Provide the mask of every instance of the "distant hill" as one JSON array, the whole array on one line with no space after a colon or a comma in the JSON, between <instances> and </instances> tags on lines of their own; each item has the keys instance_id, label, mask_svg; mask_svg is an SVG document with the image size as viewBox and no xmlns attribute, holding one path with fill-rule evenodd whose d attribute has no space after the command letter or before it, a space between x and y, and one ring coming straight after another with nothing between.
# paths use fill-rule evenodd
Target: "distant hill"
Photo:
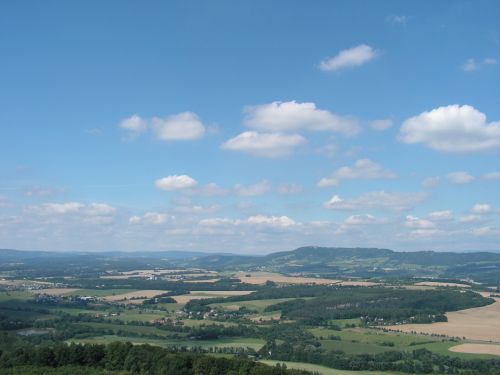
<instances>
[{"instance_id":1,"label":"distant hill","mask_svg":"<svg viewBox=\"0 0 500 375\"><path fill-rule=\"evenodd\" d=\"M113 269L126 270L148 268L194 267L222 271L263 271L293 274L316 275L327 277L362 278L393 278L428 277L452 279L472 279L476 281L500 284L500 253L492 252L471 252L463 253L426 251L410 252L397 252L389 249L369 248L349 248L309 246L287 251L273 253L263 256L240 255L234 254L173 251L157 252L122 252L114 251L99 253L83 253L0 250L0 270L22 269L23 270L38 269L48 263L55 273L63 271L67 275L72 272L82 275Z\"/></svg>"},{"instance_id":2,"label":"distant hill","mask_svg":"<svg viewBox=\"0 0 500 375\"><path fill-rule=\"evenodd\" d=\"M335 248L310 246L288 251L274 253L264 256L218 255L210 255L185 259L175 262L179 265L202 267L206 267L217 270L233 270L266 271L289 273L312 274L334 277L361 277L365 278L390 277L431 277L454 278L470 278L475 280L496 279L500 282L500 253L486 252L477 252L463 253L426 251L410 252L398 252L387 249L371 248Z\"/></svg>"}]
</instances>

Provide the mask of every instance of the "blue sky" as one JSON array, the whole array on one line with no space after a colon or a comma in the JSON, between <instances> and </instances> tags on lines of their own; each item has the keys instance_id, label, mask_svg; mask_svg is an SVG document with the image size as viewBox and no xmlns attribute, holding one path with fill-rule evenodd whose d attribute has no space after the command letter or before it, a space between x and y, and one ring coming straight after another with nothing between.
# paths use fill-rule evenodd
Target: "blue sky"
<instances>
[{"instance_id":1,"label":"blue sky","mask_svg":"<svg viewBox=\"0 0 500 375\"><path fill-rule=\"evenodd\" d=\"M493 1L443 1L437 2L371 1L159 1L55 2L20 1L0 3L0 248L67 250L192 250L262 253L305 245L374 246L405 250L464 250L499 249L500 235L500 3Z\"/></svg>"}]
</instances>

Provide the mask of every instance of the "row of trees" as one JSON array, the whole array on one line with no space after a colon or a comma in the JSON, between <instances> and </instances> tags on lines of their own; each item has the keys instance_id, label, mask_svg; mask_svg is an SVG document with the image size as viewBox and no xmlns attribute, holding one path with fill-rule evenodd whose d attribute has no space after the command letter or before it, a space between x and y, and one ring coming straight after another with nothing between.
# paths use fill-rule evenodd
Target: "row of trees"
<instances>
[{"instance_id":1,"label":"row of trees","mask_svg":"<svg viewBox=\"0 0 500 375\"><path fill-rule=\"evenodd\" d=\"M26 344L18 345L11 350L1 350L0 355L0 372L4 373L8 371L14 375L20 368L23 374L28 373L38 374L40 369L45 369L44 373L63 374L69 373L68 369L72 370L71 374L98 374L109 373L154 375L158 374L165 375L306 375L311 373L298 370L288 370L280 366L276 367L271 367L243 358L226 358L176 352L171 350L145 345L135 346L129 343L120 343L116 342L108 345L75 344L69 345L62 344L54 346L33 346Z\"/></svg>"},{"instance_id":2,"label":"row of trees","mask_svg":"<svg viewBox=\"0 0 500 375\"><path fill-rule=\"evenodd\" d=\"M350 355L340 351L326 351L319 347L309 344L293 344L286 342L279 345L274 341L269 341L259 352L260 356L283 361L292 361L312 363L338 369L356 371L382 371L387 372L456 374L500 374L500 359L483 360L479 359L470 360L436 354L426 349L418 349L410 352L394 351L389 351L377 354L366 354Z\"/></svg>"}]
</instances>

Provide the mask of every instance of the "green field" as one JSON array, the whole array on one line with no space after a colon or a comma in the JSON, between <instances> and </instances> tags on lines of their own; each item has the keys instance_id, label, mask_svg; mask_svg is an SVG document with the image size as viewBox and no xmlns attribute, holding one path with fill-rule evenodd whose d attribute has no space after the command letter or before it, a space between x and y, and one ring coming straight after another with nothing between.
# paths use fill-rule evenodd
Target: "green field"
<instances>
[{"instance_id":1,"label":"green field","mask_svg":"<svg viewBox=\"0 0 500 375\"><path fill-rule=\"evenodd\" d=\"M369 371L354 371L340 370L334 369L327 367L313 364L297 362L282 361L268 360L261 360L260 362L271 366L275 366L279 363L282 364L286 364L287 368L292 369L306 370L312 372L316 372L322 375L387 375L387 372ZM391 373L394 374L399 374L397 373Z\"/></svg>"},{"instance_id":2,"label":"green field","mask_svg":"<svg viewBox=\"0 0 500 375\"><path fill-rule=\"evenodd\" d=\"M498 358L498 356L450 352L448 348L467 341L453 341L446 339L424 335L419 335L390 332L383 332L382 330L365 328L344 329L339 331L323 328L308 329L313 335L320 339L321 345L324 349L331 350L341 350L349 354L361 354L366 353L373 354L396 350L405 350L410 351L422 348L444 355L458 357L466 359L481 358ZM328 338L331 336L336 336L341 338L341 340L333 340ZM390 342L394 346L389 346Z\"/></svg>"},{"instance_id":3,"label":"green field","mask_svg":"<svg viewBox=\"0 0 500 375\"><path fill-rule=\"evenodd\" d=\"M66 296L88 296L103 297L123 294L137 291L140 289L78 289L78 290L70 292L63 294Z\"/></svg>"},{"instance_id":4,"label":"green field","mask_svg":"<svg viewBox=\"0 0 500 375\"><path fill-rule=\"evenodd\" d=\"M251 348L258 351L265 343L265 340L254 338L238 338L209 340L172 340L168 339L164 340L122 336L110 335L106 335L97 337L81 339L71 339L66 342L93 343L100 343L105 344L118 341L123 342L130 342L134 344L146 344L164 347L174 346L197 347L208 348L212 347L223 348Z\"/></svg>"},{"instance_id":5,"label":"green field","mask_svg":"<svg viewBox=\"0 0 500 375\"><path fill-rule=\"evenodd\" d=\"M268 306L283 302L295 299L293 298L282 298L278 299L266 299L245 301L233 302L220 303L210 304L210 306L214 308L217 307L221 308L225 310L235 310L234 306L240 307L244 307L248 309L257 311L260 313L264 312L264 309Z\"/></svg>"}]
</instances>

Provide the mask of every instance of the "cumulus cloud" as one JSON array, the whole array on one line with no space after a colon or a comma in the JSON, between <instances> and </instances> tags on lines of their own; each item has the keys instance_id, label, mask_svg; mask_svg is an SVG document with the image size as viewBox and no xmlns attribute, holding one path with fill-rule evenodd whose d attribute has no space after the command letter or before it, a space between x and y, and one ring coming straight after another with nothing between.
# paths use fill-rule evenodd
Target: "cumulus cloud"
<instances>
[{"instance_id":1,"label":"cumulus cloud","mask_svg":"<svg viewBox=\"0 0 500 375\"><path fill-rule=\"evenodd\" d=\"M338 54L333 57L325 59L320 62L319 68L323 71L333 71L360 66L374 59L377 55L377 51L372 47L366 44L362 44L352 48L340 51Z\"/></svg>"},{"instance_id":2,"label":"cumulus cloud","mask_svg":"<svg viewBox=\"0 0 500 375\"><path fill-rule=\"evenodd\" d=\"M246 125L259 131L270 132L324 131L337 132L346 135L351 136L359 132L359 122L354 118L337 115L326 110L318 109L314 103L310 102L299 103L295 101L283 102L276 101L268 104L253 106L249 106L245 108L246 117L244 121Z\"/></svg>"},{"instance_id":3,"label":"cumulus cloud","mask_svg":"<svg viewBox=\"0 0 500 375\"><path fill-rule=\"evenodd\" d=\"M433 221L445 221L452 220L453 218L453 212L450 210L444 210L442 211L437 211L431 212L428 216L429 219Z\"/></svg>"},{"instance_id":4,"label":"cumulus cloud","mask_svg":"<svg viewBox=\"0 0 500 375\"><path fill-rule=\"evenodd\" d=\"M135 216L131 216L128 220L129 223L132 224L137 224L141 223L142 219L140 216L139 216L133 215Z\"/></svg>"},{"instance_id":5,"label":"cumulus cloud","mask_svg":"<svg viewBox=\"0 0 500 375\"><path fill-rule=\"evenodd\" d=\"M348 217L344 220L343 224L348 225L362 225L373 224L381 221L372 215L368 214L362 214L360 215L352 215Z\"/></svg>"},{"instance_id":6,"label":"cumulus cloud","mask_svg":"<svg viewBox=\"0 0 500 375\"><path fill-rule=\"evenodd\" d=\"M178 206L174 208L175 212L183 214L200 215L204 214L213 213L219 210L221 206L215 205L209 205L205 206L199 205L195 205L187 206L189 205L184 205L182 206Z\"/></svg>"},{"instance_id":7,"label":"cumulus cloud","mask_svg":"<svg viewBox=\"0 0 500 375\"><path fill-rule=\"evenodd\" d=\"M234 190L238 195L243 196L257 196L262 195L270 191L271 189L271 184L266 180L264 180L256 184L246 186L239 184L235 185Z\"/></svg>"},{"instance_id":8,"label":"cumulus cloud","mask_svg":"<svg viewBox=\"0 0 500 375\"><path fill-rule=\"evenodd\" d=\"M166 213L156 212L146 212L142 217L137 215L131 216L128 220L129 224L135 225L139 224L152 225L161 225L166 223L170 220L171 221L175 219L175 217L167 215Z\"/></svg>"},{"instance_id":9,"label":"cumulus cloud","mask_svg":"<svg viewBox=\"0 0 500 375\"><path fill-rule=\"evenodd\" d=\"M452 105L444 107L440 107L408 119L404 122L400 129L399 139L403 142L411 144L421 143L430 148L438 151L454 153L469 153L489 151L500 149L500 122L495 122L487 123L485 114L468 105Z\"/></svg>"},{"instance_id":10,"label":"cumulus cloud","mask_svg":"<svg viewBox=\"0 0 500 375\"><path fill-rule=\"evenodd\" d=\"M472 213L477 214L486 214L492 212L492 208L491 205L487 204L476 204L472 207L471 211Z\"/></svg>"},{"instance_id":11,"label":"cumulus cloud","mask_svg":"<svg viewBox=\"0 0 500 375\"><path fill-rule=\"evenodd\" d=\"M187 175L171 175L157 180L155 183L155 185L158 189L166 191L173 191L186 189L193 188L197 185L197 181Z\"/></svg>"},{"instance_id":12,"label":"cumulus cloud","mask_svg":"<svg viewBox=\"0 0 500 375\"><path fill-rule=\"evenodd\" d=\"M164 119L156 117L152 118L152 124L156 135L158 139L166 141L172 141L193 140L201 138L204 136L206 130L204 125L196 114L192 112L185 112L170 116Z\"/></svg>"},{"instance_id":13,"label":"cumulus cloud","mask_svg":"<svg viewBox=\"0 0 500 375\"><path fill-rule=\"evenodd\" d=\"M251 216L247 219L247 224L260 225L265 225L275 227L289 227L295 225L295 221L286 216L274 216L257 215Z\"/></svg>"},{"instance_id":14,"label":"cumulus cloud","mask_svg":"<svg viewBox=\"0 0 500 375\"><path fill-rule=\"evenodd\" d=\"M461 185L470 183L471 182L475 179L473 176L468 173L464 171L460 171L458 172L454 172L447 174L447 178L450 183L457 184Z\"/></svg>"},{"instance_id":15,"label":"cumulus cloud","mask_svg":"<svg viewBox=\"0 0 500 375\"><path fill-rule=\"evenodd\" d=\"M286 228L291 227L297 224L295 221L287 216L275 216L257 215L253 215L244 220L237 219L237 220L230 219L224 218L213 218L200 220L199 225L209 227L232 226L254 226L261 227L282 228Z\"/></svg>"},{"instance_id":16,"label":"cumulus cloud","mask_svg":"<svg viewBox=\"0 0 500 375\"><path fill-rule=\"evenodd\" d=\"M87 206L85 212L89 215L94 216L111 215L115 213L116 210L117 209L105 203L91 203L91 204Z\"/></svg>"},{"instance_id":17,"label":"cumulus cloud","mask_svg":"<svg viewBox=\"0 0 500 375\"><path fill-rule=\"evenodd\" d=\"M41 206L38 211L42 213L49 214L60 214L62 215L70 213L76 213L81 211L85 206L83 203L75 202L67 202L63 203L46 203Z\"/></svg>"},{"instance_id":18,"label":"cumulus cloud","mask_svg":"<svg viewBox=\"0 0 500 375\"><path fill-rule=\"evenodd\" d=\"M421 186L426 189L435 187L439 184L440 178L439 176L431 176L433 177L428 177L424 179L421 183Z\"/></svg>"},{"instance_id":19,"label":"cumulus cloud","mask_svg":"<svg viewBox=\"0 0 500 375\"><path fill-rule=\"evenodd\" d=\"M407 215L405 219L405 226L412 228L422 229L426 229L433 228L437 225L435 223L431 221L426 219L422 219L411 215Z\"/></svg>"},{"instance_id":20,"label":"cumulus cloud","mask_svg":"<svg viewBox=\"0 0 500 375\"><path fill-rule=\"evenodd\" d=\"M242 133L235 137L230 139L221 145L222 149L245 152L256 156L270 158L277 158L289 155L299 146L306 143L306 139L300 135L296 134L270 133L259 133L255 131L248 131Z\"/></svg>"},{"instance_id":21,"label":"cumulus cloud","mask_svg":"<svg viewBox=\"0 0 500 375\"><path fill-rule=\"evenodd\" d=\"M337 186L342 180L365 179L392 179L397 177L396 174L390 171L386 170L383 166L368 159L360 159L355 162L354 166L350 167L345 166L338 169L329 177L322 178L318 183L318 187L324 187Z\"/></svg>"},{"instance_id":22,"label":"cumulus cloud","mask_svg":"<svg viewBox=\"0 0 500 375\"><path fill-rule=\"evenodd\" d=\"M130 117L124 119L120 121L119 126L122 129L128 132L128 139L133 139L135 138L147 129L147 120L142 119L139 115L135 114Z\"/></svg>"},{"instance_id":23,"label":"cumulus cloud","mask_svg":"<svg viewBox=\"0 0 500 375\"><path fill-rule=\"evenodd\" d=\"M324 207L328 209L337 210L361 210L376 209L398 211L405 211L413 208L427 197L427 194L422 192L394 192L377 191L364 194L356 198L348 199L343 199L338 195L334 195L329 201L325 202Z\"/></svg>"},{"instance_id":24,"label":"cumulus cloud","mask_svg":"<svg viewBox=\"0 0 500 375\"><path fill-rule=\"evenodd\" d=\"M145 224L160 225L166 223L168 217L167 214L163 213L153 212L146 212L143 217L143 222L147 223Z\"/></svg>"},{"instance_id":25,"label":"cumulus cloud","mask_svg":"<svg viewBox=\"0 0 500 375\"><path fill-rule=\"evenodd\" d=\"M369 125L372 128L378 131L383 131L388 129L393 126L393 121L390 119L381 119L379 120L375 120L370 122Z\"/></svg>"}]
</instances>

